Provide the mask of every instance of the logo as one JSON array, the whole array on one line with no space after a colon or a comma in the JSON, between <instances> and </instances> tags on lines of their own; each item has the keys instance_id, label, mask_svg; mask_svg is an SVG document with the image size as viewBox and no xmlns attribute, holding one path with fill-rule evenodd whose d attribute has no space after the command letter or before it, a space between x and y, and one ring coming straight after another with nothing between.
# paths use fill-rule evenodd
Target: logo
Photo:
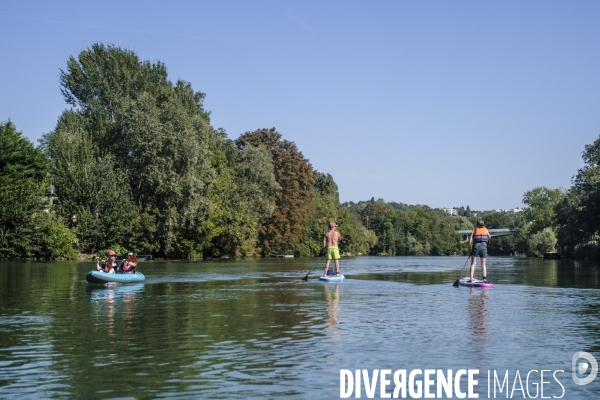
<instances>
[{"instance_id":1,"label":"logo","mask_svg":"<svg viewBox=\"0 0 600 400\"><path fill-rule=\"evenodd\" d=\"M574 354L572 360L572 377L575 384L580 385L586 385L590 383L594 380L598 373L598 364L596 359L590 354L586 352L581 351ZM589 371L589 375L583 378L578 377L578 375L583 375L587 372L591 365L591 370ZM585 359L585 362L580 362L577 366L577 361L580 359Z\"/></svg>"}]
</instances>

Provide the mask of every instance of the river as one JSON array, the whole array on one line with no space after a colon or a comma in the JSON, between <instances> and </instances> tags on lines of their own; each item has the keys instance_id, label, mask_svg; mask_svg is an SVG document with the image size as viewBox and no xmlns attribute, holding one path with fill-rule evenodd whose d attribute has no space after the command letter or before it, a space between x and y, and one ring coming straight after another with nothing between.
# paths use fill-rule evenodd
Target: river
<instances>
[{"instance_id":1,"label":"river","mask_svg":"<svg viewBox=\"0 0 600 400\"><path fill-rule=\"evenodd\" d=\"M394 371L437 370L478 370L474 392L481 398L494 398L494 387L498 398L530 398L543 388L543 397L572 399L594 399L600 392L600 375L588 385L576 385L572 376L573 354L584 350L600 361L600 266L595 263L503 257L489 257L488 276L496 287L486 290L452 286L467 257L359 257L342 259L342 271L348 279L338 284L320 282L321 264L309 275L308 283L301 280L317 259L228 260L193 262L145 262L139 268L146 276L145 283L105 287L85 283L85 273L92 269L92 263L64 262L60 263L0 262L0 398L100 398L104 399L189 398L281 398L320 399L339 398L343 391L353 399L357 396L356 387L341 379L341 370L367 370L367 377L372 377L375 370L392 370L385 393L394 393ZM508 378L501 394L493 376L497 375L499 383ZM460 390L467 391L466 375L460 379ZM364 399L369 393L364 382L360 388ZM415 377L423 385L423 374ZM374 397L382 395L378 385ZM435 394L436 383L429 390Z\"/></svg>"}]
</instances>

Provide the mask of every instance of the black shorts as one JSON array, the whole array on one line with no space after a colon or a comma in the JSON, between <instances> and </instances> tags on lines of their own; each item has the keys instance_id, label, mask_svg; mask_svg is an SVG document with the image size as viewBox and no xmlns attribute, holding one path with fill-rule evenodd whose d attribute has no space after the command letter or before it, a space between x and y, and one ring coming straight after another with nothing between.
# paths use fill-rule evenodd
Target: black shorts
<instances>
[{"instance_id":1,"label":"black shorts","mask_svg":"<svg viewBox=\"0 0 600 400\"><path fill-rule=\"evenodd\" d=\"M487 243L483 242L479 242L474 244L471 254L471 256L485 258L487 257Z\"/></svg>"}]
</instances>

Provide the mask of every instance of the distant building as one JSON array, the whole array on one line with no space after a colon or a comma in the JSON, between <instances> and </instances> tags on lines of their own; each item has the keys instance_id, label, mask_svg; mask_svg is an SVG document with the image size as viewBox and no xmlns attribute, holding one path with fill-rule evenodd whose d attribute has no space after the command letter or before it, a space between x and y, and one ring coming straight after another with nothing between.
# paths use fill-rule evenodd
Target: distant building
<instances>
[{"instance_id":1,"label":"distant building","mask_svg":"<svg viewBox=\"0 0 600 400\"><path fill-rule=\"evenodd\" d=\"M458 215L458 209L454 208L445 208L443 209L444 213L448 214L452 216Z\"/></svg>"},{"instance_id":2,"label":"distant building","mask_svg":"<svg viewBox=\"0 0 600 400\"><path fill-rule=\"evenodd\" d=\"M494 212L510 214L511 215L513 215L519 212L521 212L524 210L520 208L514 208L512 209L497 209L493 210Z\"/></svg>"}]
</instances>

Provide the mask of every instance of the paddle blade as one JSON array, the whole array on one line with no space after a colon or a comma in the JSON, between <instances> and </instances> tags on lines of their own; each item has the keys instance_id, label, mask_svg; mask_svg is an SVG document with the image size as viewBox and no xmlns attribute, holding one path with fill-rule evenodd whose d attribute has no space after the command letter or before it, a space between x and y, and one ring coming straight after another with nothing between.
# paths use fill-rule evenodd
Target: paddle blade
<instances>
[{"instance_id":1,"label":"paddle blade","mask_svg":"<svg viewBox=\"0 0 600 400\"><path fill-rule=\"evenodd\" d=\"M453 286L455 287L459 287L459 279L458 279L454 282Z\"/></svg>"},{"instance_id":2,"label":"paddle blade","mask_svg":"<svg viewBox=\"0 0 600 400\"><path fill-rule=\"evenodd\" d=\"M302 281L307 282L308 278L308 273L303 279L302 277Z\"/></svg>"}]
</instances>

